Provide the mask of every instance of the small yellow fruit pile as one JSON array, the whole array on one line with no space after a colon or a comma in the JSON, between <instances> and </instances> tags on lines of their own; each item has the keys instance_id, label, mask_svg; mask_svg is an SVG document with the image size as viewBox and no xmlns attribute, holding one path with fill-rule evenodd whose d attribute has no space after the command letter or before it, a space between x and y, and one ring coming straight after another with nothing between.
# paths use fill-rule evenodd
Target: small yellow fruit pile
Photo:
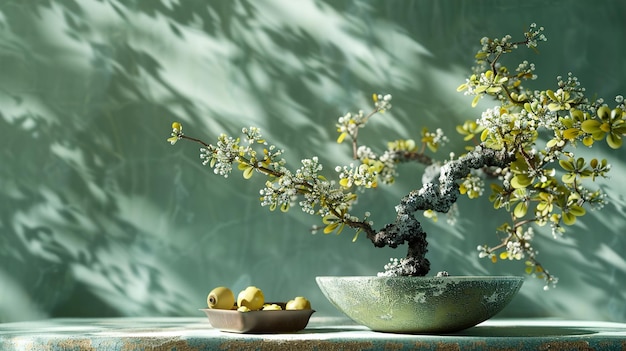
<instances>
[{"instance_id":1,"label":"small yellow fruit pile","mask_svg":"<svg viewBox=\"0 0 626 351\"><path fill-rule=\"evenodd\" d=\"M237 311L244 312L260 310L280 310L284 309L280 305L265 303L265 299L262 291L254 286L249 286L238 294L235 305L235 297L233 293L229 288L223 287L217 287L210 292L207 298L207 304L210 309L228 309L226 310L236 309ZM311 304L305 297L299 296L289 301L285 305L285 310L296 310L311 309Z\"/></svg>"}]
</instances>

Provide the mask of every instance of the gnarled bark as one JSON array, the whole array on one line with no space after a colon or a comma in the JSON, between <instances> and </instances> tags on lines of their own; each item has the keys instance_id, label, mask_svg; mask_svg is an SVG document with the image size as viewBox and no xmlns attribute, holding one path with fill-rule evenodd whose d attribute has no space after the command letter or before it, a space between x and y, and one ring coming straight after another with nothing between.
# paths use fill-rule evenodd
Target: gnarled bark
<instances>
[{"instance_id":1,"label":"gnarled bark","mask_svg":"<svg viewBox=\"0 0 626 351\"><path fill-rule=\"evenodd\" d=\"M457 200L459 193L459 187L458 180L463 179L473 169L479 169L485 167L504 167L515 159L515 155L500 151L478 146L475 150L455 160L450 161L441 167L438 178L427 179L421 188L413 191L406 195L396 207L397 219L377 232L368 234L368 237L376 247L396 247L403 244L408 244L407 256L392 267L384 274L389 275L423 276L429 273L430 263L425 256L427 252L427 244L426 234L421 224L415 217L415 211L433 210L437 212L446 213Z\"/></svg>"}]
</instances>

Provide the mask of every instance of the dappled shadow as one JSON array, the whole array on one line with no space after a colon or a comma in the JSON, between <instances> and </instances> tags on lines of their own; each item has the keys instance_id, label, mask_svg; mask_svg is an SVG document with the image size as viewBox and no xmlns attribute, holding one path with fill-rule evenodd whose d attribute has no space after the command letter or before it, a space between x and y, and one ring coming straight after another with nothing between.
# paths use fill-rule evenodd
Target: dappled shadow
<instances>
[{"instance_id":1,"label":"dappled shadow","mask_svg":"<svg viewBox=\"0 0 626 351\"><path fill-rule=\"evenodd\" d=\"M257 124L268 138L287 150L286 158L293 163L319 153L330 174L336 163L348 161L349 152L334 143L336 116L368 106L372 91L394 94L392 117L372 121L372 128L363 130L362 138L382 147L387 139L417 137L424 125L440 124L451 135L456 123L475 116L464 96L453 91L463 79L480 36L518 32L530 22L553 22L559 3L544 7L544 12L515 14L512 7L476 6L461 2L408 1L392 4L386 1L223 1L203 2L86 0L82 1L12 1L0 2L0 58L2 77L0 84L0 136L4 146L0 154L0 240L1 284L13 297L0 302L0 321L38 318L42 316L196 315L211 287L228 284L234 290L249 284L262 285L276 300L306 293L323 310L332 311L313 282L314 275L374 274L392 256L405 255L391 250L373 251L369 242L350 243L351 236L329 237L311 236L307 230L316 220L295 211L287 216L268 215L255 199L259 183L214 177L198 163L197 146L185 144L172 149L165 141L172 120L183 120L187 133L211 140L222 132L235 133L243 126ZM567 266L563 280L591 287L596 315L608 316L597 307L605 291L616 305L625 300L617 285L626 272L616 247L624 247L624 238L614 238L624 224L606 222L595 213L590 224L608 234L600 240L570 239L553 256ZM475 246L493 238L493 221L475 222L486 215L469 205L462 209L472 218L453 229L431 223L431 261L445 269L465 273L492 272L474 258ZM368 209L378 224L389 220L399 197L416 186L416 176L402 176L395 188L381 189L369 199L377 203ZM575 315L573 294L540 297L536 313L546 306ZM576 48L555 47L541 53L561 66ZM611 81L596 88L601 96L614 95L620 84ZM576 60L567 70L586 69L585 74L596 78L599 70ZM619 203L602 211L620 219L625 207ZM575 32L596 43L611 37L599 39L583 27ZM574 15L588 14L588 5L568 6ZM548 31L557 44L569 34ZM523 302L533 302L535 291L522 294ZM625 319L626 311L613 312L610 318ZM604 10L615 14L620 5L616 2ZM520 272L520 266L504 266L503 271ZM576 255L578 246L589 247L588 253ZM454 142L444 152L463 150ZM496 11L500 20L484 21ZM546 238L542 243L549 247L555 244Z\"/></svg>"}]
</instances>

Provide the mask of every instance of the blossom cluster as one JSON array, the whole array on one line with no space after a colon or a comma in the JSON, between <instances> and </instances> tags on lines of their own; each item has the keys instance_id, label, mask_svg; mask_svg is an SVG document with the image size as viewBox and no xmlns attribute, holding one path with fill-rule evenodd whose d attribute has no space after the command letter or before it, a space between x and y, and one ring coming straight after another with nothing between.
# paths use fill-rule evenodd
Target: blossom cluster
<instances>
[{"instance_id":1,"label":"blossom cluster","mask_svg":"<svg viewBox=\"0 0 626 351\"><path fill-rule=\"evenodd\" d=\"M356 113L349 112L338 118L337 130L340 134L336 142L341 143L348 135L355 143L358 137L358 130L364 127L370 117L379 112L384 112L391 109L391 102L392 96L389 94L384 95L380 94L373 94L374 110L366 115L363 110L360 110Z\"/></svg>"},{"instance_id":2,"label":"blossom cluster","mask_svg":"<svg viewBox=\"0 0 626 351\"><path fill-rule=\"evenodd\" d=\"M538 41L547 41L547 38L543 32L544 31L544 27L537 27L537 23L532 23L530 26L529 31L528 31L523 35L527 38L526 46L530 48L534 48L538 46Z\"/></svg>"},{"instance_id":3,"label":"blossom cluster","mask_svg":"<svg viewBox=\"0 0 626 351\"><path fill-rule=\"evenodd\" d=\"M485 245L481 245L477 247L480 258L486 257L490 258L493 262L496 262L498 258L512 260L521 260L528 257L531 259L535 259L535 252L531 244L531 242L534 237L534 231L532 227L527 227L524 232L522 227L517 227L513 232L509 232L510 235L506 238L500 246L496 248ZM505 249L498 256L496 255L496 251L501 248Z\"/></svg>"},{"instance_id":4,"label":"blossom cluster","mask_svg":"<svg viewBox=\"0 0 626 351\"><path fill-rule=\"evenodd\" d=\"M468 174L466 178L462 180L459 190L461 194L466 194L471 199L477 198L483 195L485 183L482 177L475 172L471 172L473 173Z\"/></svg>"},{"instance_id":5,"label":"blossom cluster","mask_svg":"<svg viewBox=\"0 0 626 351\"><path fill-rule=\"evenodd\" d=\"M373 94L374 105L376 109L377 110L383 112L387 110L390 110L392 106L391 103L392 96L389 94L381 95L383 94Z\"/></svg>"},{"instance_id":6,"label":"blossom cluster","mask_svg":"<svg viewBox=\"0 0 626 351\"><path fill-rule=\"evenodd\" d=\"M382 169L383 165L380 161L370 160L369 162L360 164L356 166L352 163L347 166L337 166L336 170L339 174L340 179L339 184L346 188L350 188L353 186L368 188L373 188L377 187L377 178L378 174Z\"/></svg>"},{"instance_id":7,"label":"blossom cluster","mask_svg":"<svg viewBox=\"0 0 626 351\"><path fill-rule=\"evenodd\" d=\"M448 143L449 141L448 137L446 136L441 128L437 128L434 132L430 132L427 128L422 128L422 142L430 149L435 152L441 147Z\"/></svg>"},{"instance_id":8,"label":"blossom cluster","mask_svg":"<svg viewBox=\"0 0 626 351\"><path fill-rule=\"evenodd\" d=\"M338 143L341 143L348 135L353 139L357 137L359 128L363 128L368 117L364 115L364 111L360 110L355 114L349 112L342 116L338 118L337 130L340 134L337 140Z\"/></svg>"},{"instance_id":9,"label":"blossom cluster","mask_svg":"<svg viewBox=\"0 0 626 351\"><path fill-rule=\"evenodd\" d=\"M288 211L292 203L296 201L297 197L297 191L293 184L293 176L288 172L286 172L274 182L270 181L266 181L264 189L260 190L261 200L261 206L268 206L273 211L278 207L284 212Z\"/></svg>"}]
</instances>

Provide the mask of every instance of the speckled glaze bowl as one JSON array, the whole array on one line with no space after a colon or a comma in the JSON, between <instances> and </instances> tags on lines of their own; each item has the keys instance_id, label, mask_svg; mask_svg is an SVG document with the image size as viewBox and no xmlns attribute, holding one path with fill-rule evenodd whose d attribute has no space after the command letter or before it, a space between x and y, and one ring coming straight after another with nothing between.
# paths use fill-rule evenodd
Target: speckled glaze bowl
<instances>
[{"instance_id":1,"label":"speckled glaze bowl","mask_svg":"<svg viewBox=\"0 0 626 351\"><path fill-rule=\"evenodd\" d=\"M503 309L519 290L523 282L523 277L509 276L484 276L477 277L467 276L431 277L385 277L363 276L341 277L322 276L316 278L317 283L324 294L332 304L354 321L375 331L399 333L450 333L471 327L492 317Z\"/></svg>"}]
</instances>

